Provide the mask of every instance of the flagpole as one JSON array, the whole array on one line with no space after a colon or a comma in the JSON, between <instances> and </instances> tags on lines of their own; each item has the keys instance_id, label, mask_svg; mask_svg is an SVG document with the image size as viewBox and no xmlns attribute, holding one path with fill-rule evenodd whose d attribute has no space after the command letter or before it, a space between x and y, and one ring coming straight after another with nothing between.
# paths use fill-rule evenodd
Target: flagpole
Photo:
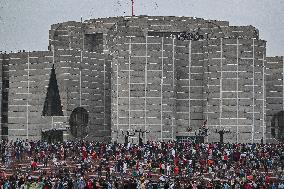
<instances>
[{"instance_id":1,"label":"flagpole","mask_svg":"<svg viewBox=\"0 0 284 189\"><path fill-rule=\"evenodd\" d=\"M134 0L130 0L132 1L132 16L134 16Z\"/></svg>"}]
</instances>

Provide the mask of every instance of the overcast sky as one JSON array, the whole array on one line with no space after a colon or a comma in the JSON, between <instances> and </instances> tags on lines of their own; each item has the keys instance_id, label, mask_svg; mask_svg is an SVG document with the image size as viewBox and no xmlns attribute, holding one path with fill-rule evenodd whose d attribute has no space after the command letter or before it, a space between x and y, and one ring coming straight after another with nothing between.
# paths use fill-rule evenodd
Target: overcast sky
<instances>
[{"instance_id":1,"label":"overcast sky","mask_svg":"<svg viewBox=\"0 0 284 189\"><path fill-rule=\"evenodd\" d=\"M47 50L48 42L48 31L51 24L67 21L80 21L81 16L84 20L92 18L131 15L131 0L0 0L0 51L16 51L24 49L27 50ZM267 56L284 55L284 0L135 0L135 15L161 15L184 16L193 16L208 19L226 20L230 22L230 25L253 25L259 29L261 39L267 40Z\"/></svg>"}]
</instances>

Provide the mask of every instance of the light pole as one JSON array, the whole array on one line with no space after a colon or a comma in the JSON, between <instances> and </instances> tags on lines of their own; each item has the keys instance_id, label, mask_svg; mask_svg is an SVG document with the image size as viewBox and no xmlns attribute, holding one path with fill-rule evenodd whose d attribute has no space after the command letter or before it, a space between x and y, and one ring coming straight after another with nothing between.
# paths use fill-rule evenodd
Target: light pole
<instances>
[{"instance_id":1,"label":"light pole","mask_svg":"<svg viewBox=\"0 0 284 189\"><path fill-rule=\"evenodd\" d=\"M134 0L130 0L132 1L132 16L134 16Z\"/></svg>"},{"instance_id":2,"label":"light pole","mask_svg":"<svg viewBox=\"0 0 284 189\"><path fill-rule=\"evenodd\" d=\"M144 133L148 133L151 132L146 130L142 131L142 129L138 130L136 130L134 131L139 133L139 146L143 146L143 139L142 138Z\"/></svg>"},{"instance_id":3,"label":"light pole","mask_svg":"<svg viewBox=\"0 0 284 189\"><path fill-rule=\"evenodd\" d=\"M129 141L129 137L132 136L136 135L135 134L134 132L133 134L128 131L127 130L125 134L122 129L122 135L124 135L125 145L126 146L127 145Z\"/></svg>"},{"instance_id":4,"label":"light pole","mask_svg":"<svg viewBox=\"0 0 284 189\"><path fill-rule=\"evenodd\" d=\"M223 129L218 131L217 128L215 132L219 134L220 138L220 143L223 143L224 138L224 134L229 133L231 133L230 130L227 130Z\"/></svg>"}]
</instances>

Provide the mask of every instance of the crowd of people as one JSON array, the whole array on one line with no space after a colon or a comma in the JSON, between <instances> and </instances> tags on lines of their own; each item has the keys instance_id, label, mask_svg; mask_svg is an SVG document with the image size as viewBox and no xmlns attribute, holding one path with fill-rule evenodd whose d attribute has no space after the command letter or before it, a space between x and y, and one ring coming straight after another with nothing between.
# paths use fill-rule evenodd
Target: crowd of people
<instances>
[{"instance_id":1,"label":"crowd of people","mask_svg":"<svg viewBox=\"0 0 284 189\"><path fill-rule=\"evenodd\" d=\"M6 189L21 188L64 189L62 188L91 189L99 188L112 189L185 189L191 188L195 189L200 188L247 189L267 188L275 189L277 188L284 189L284 143L274 144L257 144L202 143L169 141L165 142L150 142L140 145L129 143L125 144L78 141L70 141L54 143L49 143L42 141L3 141L0 143L1 155L1 161L0 188ZM25 163L29 165L24 170L23 166Z\"/></svg>"}]
</instances>

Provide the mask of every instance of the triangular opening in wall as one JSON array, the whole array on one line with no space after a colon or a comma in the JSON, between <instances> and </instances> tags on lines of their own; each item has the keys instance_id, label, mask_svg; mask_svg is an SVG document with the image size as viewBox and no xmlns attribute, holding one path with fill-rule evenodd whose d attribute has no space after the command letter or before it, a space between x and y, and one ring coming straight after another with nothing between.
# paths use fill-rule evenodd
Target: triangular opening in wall
<instances>
[{"instance_id":1,"label":"triangular opening in wall","mask_svg":"<svg viewBox=\"0 0 284 189\"><path fill-rule=\"evenodd\" d=\"M54 66L53 64L51 71L49 82L47 90L46 96L42 113L43 116L63 116L63 112L62 109L60 96L57 82L55 70Z\"/></svg>"}]
</instances>

